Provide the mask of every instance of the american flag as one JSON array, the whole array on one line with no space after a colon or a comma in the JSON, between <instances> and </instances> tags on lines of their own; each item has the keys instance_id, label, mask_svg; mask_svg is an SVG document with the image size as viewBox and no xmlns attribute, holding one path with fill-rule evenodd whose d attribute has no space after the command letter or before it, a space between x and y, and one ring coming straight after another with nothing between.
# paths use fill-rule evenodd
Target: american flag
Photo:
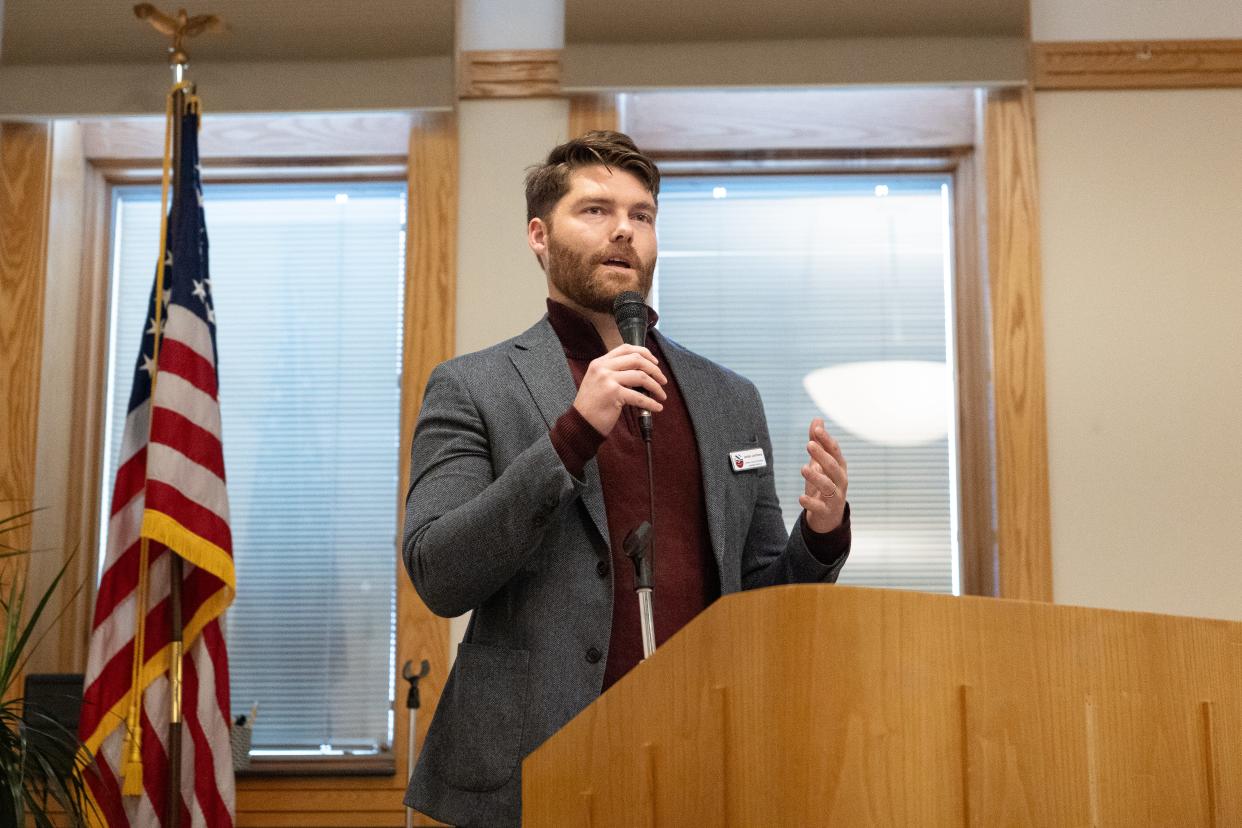
<instances>
[{"instance_id":1,"label":"american flag","mask_svg":"<svg viewBox=\"0 0 1242 828\"><path fill-rule=\"evenodd\" d=\"M182 610L184 629L180 826L232 826L234 819L234 772L230 748L229 665L219 617L232 601L235 587L217 388L216 326L211 291L197 143L198 113L185 114L174 205L168 226L162 292L153 286L147 324L135 370L110 511L105 564L96 602L79 735L97 760L98 774L88 774L91 795L107 826L162 826L169 804L168 724L170 716L170 556L183 557ZM127 722L134 693L140 694L141 771L127 767L130 732ZM141 631L137 622L139 594L145 585L146 611ZM141 777L140 795L123 795L127 772L131 788ZM141 665L134 666L135 638L143 637ZM144 538L149 556L145 576L140 563ZM156 353L156 317L162 330Z\"/></svg>"}]
</instances>

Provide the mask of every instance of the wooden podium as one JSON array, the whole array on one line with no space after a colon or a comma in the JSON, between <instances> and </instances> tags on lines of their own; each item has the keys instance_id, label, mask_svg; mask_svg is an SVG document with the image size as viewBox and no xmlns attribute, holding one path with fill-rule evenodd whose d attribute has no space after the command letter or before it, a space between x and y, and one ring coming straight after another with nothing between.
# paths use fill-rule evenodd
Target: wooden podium
<instances>
[{"instance_id":1,"label":"wooden podium","mask_svg":"<svg viewBox=\"0 0 1242 828\"><path fill-rule=\"evenodd\" d=\"M1242 623L1015 601L804 584L725 596L527 758L523 767L524 826L1242 826Z\"/></svg>"}]
</instances>

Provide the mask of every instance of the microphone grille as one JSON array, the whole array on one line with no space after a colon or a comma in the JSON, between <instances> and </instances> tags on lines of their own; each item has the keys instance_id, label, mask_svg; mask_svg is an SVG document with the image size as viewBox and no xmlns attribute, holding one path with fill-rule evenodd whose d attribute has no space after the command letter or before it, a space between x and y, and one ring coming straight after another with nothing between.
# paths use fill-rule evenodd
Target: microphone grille
<instances>
[{"instance_id":1,"label":"microphone grille","mask_svg":"<svg viewBox=\"0 0 1242 828\"><path fill-rule=\"evenodd\" d=\"M645 322L647 317L647 308L642 294L634 291L627 291L619 294L614 300L613 309L614 318L620 323L622 320L641 319Z\"/></svg>"}]
</instances>

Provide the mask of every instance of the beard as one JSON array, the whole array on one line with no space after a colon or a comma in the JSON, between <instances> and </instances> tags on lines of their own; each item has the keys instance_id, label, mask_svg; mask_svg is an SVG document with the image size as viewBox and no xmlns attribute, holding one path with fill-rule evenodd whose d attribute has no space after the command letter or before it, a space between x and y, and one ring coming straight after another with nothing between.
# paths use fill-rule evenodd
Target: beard
<instances>
[{"instance_id":1,"label":"beard","mask_svg":"<svg viewBox=\"0 0 1242 828\"><path fill-rule=\"evenodd\" d=\"M652 287L655 264L655 257L649 262L642 261L630 244L612 245L595 254L583 254L561 244L549 232L548 245L548 273L550 281L563 295L583 310L611 314L616 296L623 291L635 291L646 297ZM615 256L635 264L633 271L612 267L601 267L603 262Z\"/></svg>"}]
</instances>

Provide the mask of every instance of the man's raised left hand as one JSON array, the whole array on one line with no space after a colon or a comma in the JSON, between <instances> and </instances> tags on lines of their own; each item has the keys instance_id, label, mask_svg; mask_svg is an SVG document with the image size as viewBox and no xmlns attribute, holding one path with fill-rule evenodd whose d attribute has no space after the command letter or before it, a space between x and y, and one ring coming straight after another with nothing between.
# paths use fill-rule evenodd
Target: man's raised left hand
<instances>
[{"instance_id":1,"label":"man's raised left hand","mask_svg":"<svg viewBox=\"0 0 1242 828\"><path fill-rule=\"evenodd\" d=\"M809 460L801 469L805 484L804 494L799 497L799 503L805 511L805 520L808 528L817 533L825 533L836 529L843 520L848 482L847 463L836 440L826 432L822 418L814 418L811 423L809 431L809 441L806 446Z\"/></svg>"}]
</instances>

